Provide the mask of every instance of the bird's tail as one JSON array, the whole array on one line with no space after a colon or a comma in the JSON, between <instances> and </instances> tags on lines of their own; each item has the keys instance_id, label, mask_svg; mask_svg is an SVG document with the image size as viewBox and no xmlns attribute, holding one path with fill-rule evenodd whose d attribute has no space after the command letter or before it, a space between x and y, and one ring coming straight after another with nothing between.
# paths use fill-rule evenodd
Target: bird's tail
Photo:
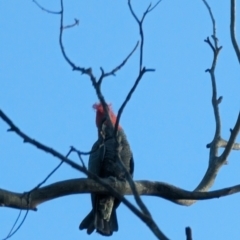
<instances>
[{"instance_id":1,"label":"bird's tail","mask_svg":"<svg viewBox=\"0 0 240 240\"><path fill-rule=\"evenodd\" d=\"M114 231L118 231L118 225L116 213L116 208L113 207L114 198L110 197L106 198L107 197L100 199L99 200L97 206L97 211L91 210L91 212L84 218L79 227L80 230L87 229L87 233L90 234L96 229L96 231L102 235L106 236L110 236L112 235ZM109 212L109 208L110 206L111 210Z\"/></svg>"}]
</instances>

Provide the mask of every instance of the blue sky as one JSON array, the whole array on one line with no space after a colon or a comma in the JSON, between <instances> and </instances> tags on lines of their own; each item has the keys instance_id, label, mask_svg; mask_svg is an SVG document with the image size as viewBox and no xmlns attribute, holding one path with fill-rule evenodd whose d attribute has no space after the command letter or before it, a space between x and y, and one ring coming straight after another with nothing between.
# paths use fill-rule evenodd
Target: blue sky
<instances>
[{"instance_id":1,"label":"blue sky","mask_svg":"<svg viewBox=\"0 0 240 240\"><path fill-rule=\"evenodd\" d=\"M147 73L142 80L122 116L121 123L130 141L135 161L134 179L166 182L188 190L194 189L203 177L208 165L208 149L204 146L212 140L215 129L215 125L211 103L211 84L209 76L204 70L210 67L213 52L203 40L212 34L212 27L209 15L202 1L168 1L164 0L146 19L144 26L145 35L144 66L157 69L155 73ZM61 55L58 41L60 17L43 12L31 1L0 1L0 82L0 108L27 134L64 154L68 152L70 145L85 151L90 149L97 136L95 124L95 113L91 106L98 100L88 77L72 71ZM80 20L80 26L64 31L64 46L69 57L78 65L91 68L98 77L102 66L107 72L120 63L132 49L139 38L137 25L130 14L126 1L95 0L88 1L66 1L64 24L71 24L76 17ZM239 205L240 195L236 194L225 198L198 202L190 207L179 206L160 198L152 197L142 197L162 231L171 239L185 239L185 226L191 226L194 239L240 239L239 219L240 211ZM90 198L88 194L63 197L40 205L37 212L30 212L25 222L13 239L93 239L104 239L96 233L89 236L83 231L78 230L79 223L90 210ZM21 139L14 134L6 132L7 125L0 120L0 175L0 187L11 191L22 192L27 191L36 186L60 161L28 144L23 144ZM223 97L220 109L222 124L222 138L229 138L229 129L233 127L239 111L240 96L239 65L231 44L229 30L229 1L211 1L209 3L216 19L219 44L223 46L218 61L216 72L218 94ZM106 101L111 102L116 113L137 76L139 52L136 52L126 65L116 76L105 79L102 88ZM113 235L110 239L156 239L150 230L122 204L118 210L119 231ZM221 169L212 189L219 189L240 183L240 165L238 152L232 152L228 160L228 164ZM0 208L0 240L6 236L20 211L7 208ZM51 177L47 184L71 178L84 177L84 175L64 164L58 172ZM134 0L132 5L139 17L150 2ZM60 7L59 1L45 1L39 2L47 8L58 11ZM239 29L236 34L240 42ZM77 156L70 157L78 162ZM87 163L87 157L83 160ZM132 201L132 197L127 198Z\"/></svg>"}]
</instances>

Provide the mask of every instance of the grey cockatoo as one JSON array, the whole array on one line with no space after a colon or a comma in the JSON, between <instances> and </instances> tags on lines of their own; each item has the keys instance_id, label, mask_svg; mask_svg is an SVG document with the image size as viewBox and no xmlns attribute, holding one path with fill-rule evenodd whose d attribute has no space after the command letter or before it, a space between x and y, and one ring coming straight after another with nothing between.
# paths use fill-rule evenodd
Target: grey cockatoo
<instances>
[{"instance_id":1,"label":"grey cockatoo","mask_svg":"<svg viewBox=\"0 0 240 240\"><path fill-rule=\"evenodd\" d=\"M93 107L96 111L96 125L98 129L98 140L94 144L92 148L92 152L89 157L88 170L102 178L113 178L117 180L126 180L126 174L123 168L119 166L118 161L116 160L118 152L123 165L132 176L134 168L133 156L125 134L121 126L118 127L117 136L117 141L112 136L113 130L112 126L114 126L116 121L116 117L114 114L110 105L107 106L108 111L111 123L107 119L106 115L101 104L94 104ZM87 229L87 233L90 234L96 229L97 232L105 236L111 236L114 231L118 231L118 225L116 213L116 208L121 204L119 200L110 195L91 194L92 205L92 209L88 215L84 218L79 227L81 229Z\"/></svg>"}]
</instances>

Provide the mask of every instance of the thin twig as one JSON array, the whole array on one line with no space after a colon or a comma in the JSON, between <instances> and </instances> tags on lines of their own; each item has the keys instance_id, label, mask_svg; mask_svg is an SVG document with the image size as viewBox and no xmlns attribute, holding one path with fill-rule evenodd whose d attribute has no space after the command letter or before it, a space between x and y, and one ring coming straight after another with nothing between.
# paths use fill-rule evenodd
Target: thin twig
<instances>
[{"instance_id":1,"label":"thin twig","mask_svg":"<svg viewBox=\"0 0 240 240\"><path fill-rule=\"evenodd\" d=\"M155 9L162 0L159 0L157 3L148 9L148 13Z\"/></svg>"},{"instance_id":2,"label":"thin twig","mask_svg":"<svg viewBox=\"0 0 240 240\"><path fill-rule=\"evenodd\" d=\"M216 34L216 24L215 19L213 15L212 11L207 1L206 0L202 0L207 8L209 12L210 17L212 22L213 31L213 35L217 41ZM216 48L217 48L216 44L215 47Z\"/></svg>"},{"instance_id":3,"label":"thin twig","mask_svg":"<svg viewBox=\"0 0 240 240\"><path fill-rule=\"evenodd\" d=\"M72 28L78 25L79 25L79 20L75 18L74 21L76 21L72 24L70 24L65 26L64 25L62 29L65 29L63 30L70 28Z\"/></svg>"},{"instance_id":4,"label":"thin twig","mask_svg":"<svg viewBox=\"0 0 240 240\"><path fill-rule=\"evenodd\" d=\"M48 13L53 14L61 14L61 12L59 11L52 11L47 9L43 7L35 0L32 1L42 10Z\"/></svg>"},{"instance_id":5,"label":"thin twig","mask_svg":"<svg viewBox=\"0 0 240 240\"><path fill-rule=\"evenodd\" d=\"M235 0L231 0L230 15L230 31L231 39L233 46L234 49L238 59L238 60L240 64L240 50L236 39L235 28L235 22L236 22L235 18L236 14L235 15L236 2Z\"/></svg>"},{"instance_id":6,"label":"thin twig","mask_svg":"<svg viewBox=\"0 0 240 240\"><path fill-rule=\"evenodd\" d=\"M31 193L36 190L40 188L53 174L53 173L57 171L58 168L62 165L63 161L61 161L47 176L44 180L31 190L26 194L28 195L27 200L28 204L29 204L30 200ZM23 219L19 225L14 232L13 230L17 223L21 214L21 210L20 212L10 231L7 237L2 240L5 240L9 238L17 232L23 224L27 216L29 209L27 209L27 211ZM66 156L66 158L69 156L72 150L70 149Z\"/></svg>"},{"instance_id":7,"label":"thin twig","mask_svg":"<svg viewBox=\"0 0 240 240\"><path fill-rule=\"evenodd\" d=\"M31 190L27 193L27 199L28 205L30 202L30 197L32 192L38 189L52 176L54 172L56 172L58 168L62 165L63 161L61 161L60 164L51 171L44 180ZM18 216L9 233L7 237L2 240L4 240L8 239L14 235L20 228L23 224L28 214L29 209L28 208L23 219L17 228L13 231L13 230L17 223L21 214L21 210ZM70 155L71 151L71 149L70 149L66 156L66 158Z\"/></svg>"},{"instance_id":8,"label":"thin twig","mask_svg":"<svg viewBox=\"0 0 240 240\"><path fill-rule=\"evenodd\" d=\"M23 224L28 214L29 210L27 210L21 222L16 229L12 232L13 228L11 230L7 237L1 240L6 240L13 236L21 227ZM17 222L20 216L21 215L19 215L14 224L14 227Z\"/></svg>"},{"instance_id":9,"label":"thin twig","mask_svg":"<svg viewBox=\"0 0 240 240\"><path fill-rule=\"evenodd\" d=\"M84 162L82 158L82 154L83 155L81 151L79 151L73 147L71 145L71 151L76 152L81 162L83 167L86 169L87 169ZM88 155L96 151L96 149L94 149L94 151L87 152L89 153L87 155ZM87 154L83 154L85 155Z\"/></svg>"},{"instance_id":10,"label":"thin twig","mask_svg":"<svg viewBox=\"0 0 240 240\"><path fill-rule=\"evenodd\" d=\"M240 114L239 112L238 117L236 123L232 131L231 130L231 134L228 142L225 148L225 149L220 157L221 160L219 161L224 162L226 161L228 156L230 153L236 139L238 134L239 134L240 128Z\"/></svg>"},{"instance_id":11,"label":"thin twig","mask_svg":"<svg viewBox=\"0 0 240 240\"><path fill-rule=\"evenodd\" d=\"M140 21L136 15L133 9L131 4L131 0L128 0L128 5L131 13L134 18L138 24L139 28L140 38L141 38L140 45L140 50L139 67L139 73L140 73L142 69L143 53L144 37L144 33L142 27L143 22L144 18L144 14L142 20Z\"/></svg>"},{"instance_id":12,"label":"thin twig","mask_svg":"<svg viewBox=\"0 0 240 240\"><path fill-rule=\"evenodd\" d=\"M94 153L99 150L102 146L100 143L99 146L93 150L86 152L81 151L77 150L74 146L70 146L71 150L74 152L76 152L81 155L89 155L93 153Z\"/></svg>"},{"instance_id":13,"label":"thin twig","mask_svg":"<svg viewBox=\"0 0 240 240\"><path fill-rule=\"evenodd\" d=\"M157 7L157 5L162 1L160 0L159 0L152 8L150 3L149 5L143 14L143 15L140 21L133 9L131 4L131 0L128 0L128 5L131 13L134 18L138 24L139 28L140 38L140 50L139 67L139 75L142 69L143 61L143 56L144 38L143 23L145 18L147 15L149 13Z\"/></svg>"},{"instance_id":14,"label":"thin twig","mask_svg":"<svg viewBox=\"0 0 240 240\"><path fill-rule=\"evenodd\" d=\"M73 70L77 70L81 72L83 74L87 73L87 69L81 67L77 67L68 57L65 51L62 40L64 27L63 22L63 17L64 11L63 0L61 0L61 4L60 19L60 28L59 39L59 43L61 50L62 53L64 58L67 62L72 68Z\"/></svg>"},{"instance_id":15,"label":"thin twig","mask_svg":"<svg viewBox=\"0 0 240 240\"><path fill-rule=\"evenodd\" d=\"M47 176L43 181L38 184L38 185L28 192L28 194L32 194L30 193L32 192L40 187L45 183L46 183L47 180L57 171L64 162L62 160ZM67 154L66 154L65 158L69 158L68 157L72 151L72 150L71 148Z\"/></svg>"},{"instance_id":16,"label":"thin twig","mask_svg":"<svg viewBox=\"0 0 240 240\"><path fill-rule=\"evenodd\" d=\"M15 228L16 225L21 215L22 211L22 209L20 209L19 213L13 225L8 234L6 238L5 238L1 240L5 240L9 238L10 238L14 228Z\"/></svg>"},{"instance_id":17,"label":"thin twig","mask_svg":"<svg viewBox=\"0 0 240 240\"><path fill-rule=\"evenodd\" d=\"M143 68L139 75L138 76L133 86L130 90L124 101L118 111L117 117L115 125L114 134L116 134L119 124L121 116L125 107L130 99L131 99L132 94L133 94L137 87L144 74L147 72L152 72L156 70L154 69L149 69Z\"/></svg>"},{"instance_id":18,"label":"thin twig","mask_svg":"<svg viewBox=\"0 0 240 240\"><path fill-rule=\"evenodd\" d=\"M1 110L0 111L0 116L4 122L5 121L10 127L11 128L7 130L10 132L11 131L16 133L16 134L22 138L24 143L28 143L33 145L39 149L51 154L52 155L57 158L58 158L69 165L73 168L77 170L82 172L84 171L83 167L82 167L71 160L70 160L58 152L51 148L31 138L23 132L12 122L10 118L8 118L6 114Z\"/></svg>"},{"instance_id":19,"label":"thin twig","mask_svg":"<svg viewBox=\"0 0 240 240\"><path fill-rule=\"evenodd\" d=\"M100 88L101 87L100 84L97 84L97 81L95 76L93 75L92 70L91 68L85 68L77 66L73 63L67 55L64 48L63 41L63 36L64 24L63 26L64 9L63 0L61 0L60 22L60 26L59 41L60 48L63 56L67 63L71 66L73 71L78 71L82 73L82 74L86 74L90 79L92 83L100 102L101 102L102 105L107 118L108 119L110 119L108 111L106 102L103 95L102 94Z\"/></svg>"},{"instance_id":20,"label":"thin twig","mask_svg":"<svg viewBox=\"0 0 240 240\"><path fill-rule=\"evenodd\" d=\"M111 75L114 75L114 77L117 71L118 71L125 65L129 58L130 58L137 48L139 44L139 41L138 41L133 49L128 56L124 59L122 63L109 72L107 73L104 72L103 68L100 68L100 69L102 73L98 81L99 86L100 85L103 79L103 78L107 77Z\"/></svg>"}]
</instances>

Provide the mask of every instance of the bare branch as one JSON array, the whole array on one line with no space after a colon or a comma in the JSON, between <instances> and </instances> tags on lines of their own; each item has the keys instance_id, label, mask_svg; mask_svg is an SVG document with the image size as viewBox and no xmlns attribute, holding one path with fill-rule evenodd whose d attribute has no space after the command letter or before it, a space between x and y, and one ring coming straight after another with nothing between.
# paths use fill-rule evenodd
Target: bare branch
<instances>
[{"instance_id":1,"label":"bare branch","mask_svg":"<svg viewBox=\"0 0 240 240\"><path fill-rule=\"evenodd\" d=\"M28 198L27 193L17 193L2 189L0 189L0 206L5 206L5 207L28 210L27 209L37 211L37 206L45 202L61 197L76 194L94 193L97 194L112 194L111 190L106 188L99 183L92 179L82 178L73 179L57 182L34 190L31 195L30 201L28 204ZM147 196L153 196L162 198L181 205L188 206L190 205L177 202L175 200L206 200L223 197L238 193L240 192L240 184L226 188L208 192L191 192L163 182L159 182L155 181L153 182L145 180L134 181L138 195ZM109 179L100 179L106 184L113 189L118 195L123 202L123 195L133 195L132 189L127 182L119 181L114 182ZM139 215L144 216L141 213Z\"/></svg>"},{"instance_id":2,"label":"bare branch","mask_svg":"<svg viewBox=\"0 0 240 240\"><path fill-rule=\"evenodd\" d=\"M159 0L155 5L149 8L148 7L148 12L146 13L148 13L155 9L162 0ZM151 5L150 4L150 6L151 6Z\"/></svg>"},{"instance_id":3,"label":"bare branch","mask_svg":"<svg viewBox=\"0 0 240 240\"><path fill-rule=\"evenodd\" d=\"M146 15L156 8L161 1L162 0L159 0L153 7L151 3L150 3L148 7L144 13L141 20L139 21L142 22L143 22L145 17L146 17Z\"/></svg>"},{"instance_id":4,"label":"bare branch","mask_svg":"<svg viewBox=\"0 0 240 240\"><path fill-rule=\"evenodd\" d=\"M63 161L61 161L47 176L46 178L35 187L31 190L30 190L29 194L30 196L31 192L37 189L43 185L60 167L63 163ZM71 148L67 154L66 154L65 158L69 158L67 157L71 154L72 150Z\"/></svg>"},{"instance_id":5,"label":"bare branch","mask_svg":"<svg viewBox=\"0 0 240 240\"><path fill-rule=\"evenodd\" d=\"M68 24L70 25L63 26L63 29L71 28L76 26L79 25L79 20L75 18L74 21L76 21L72 24Z\"/></svg>"},{"instance_id":6,"label":"bare branch","mask_svg":"<svg viewBox=\"0 0 240 240\"><path fill-rule=\"evenodd\" d=\"M83 168L87 170L87 169L84 162L82 158L82 156L81 152L77 150L73 147L71 147L71 151L76 152L80 160L83 167ZM95 152L99 149L97 148L92 151L90 152Z\"/></svg>"},{"instance_id":7,"label":"bare branch","mask_svg":"<svg viewBox=\"0 0 240 240\"><path fill-rule=\"evenodd\" d=\"M209 12L210 17L212 22L213 31L213 35L211 36L215 36L214 37L217 42L216 33L216 24L215 19L213 15L212 11L209 5L206 0L202 0L204 3ZM216 48L217 48L216 44L215 47Z\"/></svg>"},{"instance_id":8,"label":"bare branch","mask_svg":"<svg viewBox=\"0 0 240 240\"><path fill-rule=\"evenodd\" d=\"M72 167L84 173L90 178L94 180L98 183L105 187L113 196L117 198L121 201L135 214L143 221L145 222L158 239L164 240L168 240L168 239L160 230L151 218L140 211L132 204L122 196L122 194L118 192L108 184L105 179L100 178L94 174L86 170L86 168L81 166L77 164L71 160L65 157L61 154L55 150L33 139L32 139L24 133L17 127L15 125L0 109L0 116L10 127L11 128L7 131L13 131L23 139L24 143L29 143L42 150L50 154L71 166ZM31 207L29 201L29 195L31 196L30 199L32 199L32 196L33 192L29 192L31 193L27 193L27 209L31 209ZM3 201L6 196L5 195L7 194L3 195ZM0 205L2 205L1 201L2 201L0 198ZM22 196L21 198L21 204L22 202ZM12 206L13 208L17 206Z\"/></svg>"},{"instance_id":9,"label":"bare branch","mask_svg":"<svg viewBox=\"0 0 240 240\"><path fill-rule=\"evenodd\" d=\"M130 53L124 60L122 63L109 72L107 73L104 72L103 68L101 68L101 71L102 73L98 81L98 84L102 84L101 83L103 79L103 78L107 77L111 75L114 75L115 77L115 73L118 71L125 65L129 58L130 58L137 48L139 44L139 41L138 41L133 49Z\"/></svg>"},{"instance_id":10,"label":"bare branch","mask_svg":"<svg viewBox=\"0 0 240 240\"><path fill-rule=\"evenodd\" d=\"M186 227L185 231L186 235L186 240L193 240L192 235L192 231L190 227Z\"/></svg>"},{"instance_id":11,"label":"bare branch","mask_svg":"<svg viewBox=\"0 0 240 240\"><path fill-rule=\"evenodd\" d=\"M235 21L236 23L235 16L236 16L235 12L236 6L236 2L235 0L231 0L230 15L230 31L231 39L233 46L234 49L238 59L239 63L240 63L240 50L236 39L235 28Z\"/></svg>"},{"instance_id":12,"label":"bare branch","mask_svg":"<svg viewBox=\"0 0 240 240\"><path fill-rule=\"evenodd\" d=\"M124 109L128 102L131 98L132 95L136 89L139 83L143 76L146 72L152 72L156 70L154 69L147 69L144 67L139 74L133 86L126 97L126 98L118 111L117 117L115 125L115 130L114 128L115 134L116 134L120 120L122 114Z\"/></svg>"},{"instance_id":13,"label":"bare branch","mask_svg":"<svg viewBox=\"0 0 240 240\"><path fill-rule=\"evenodd\" d=\"M45 8L40 5L37 1L33 0L34 3L42 10L48 13L53 14L61 14L61 11L52 11Z\"/></svg>"},{"instance_id":14,"label":"bare branch","mask_svg":"<svg viewBox=\"0 0 240 240\"><path fill-rule=\"evenodd\" d=\"M222 139L220 139L217 144L218 148L225 148L227 146L228 142L226 140ZM232 148L232 150L240 150L240 143L233 143ZM211 146L211 143L210 143L205 146L208 148L212 147Z\"/></svg>"},{"instance_id":15,"label":"bare branch","mask_svg":"<svg viewBox=\"0 0 240 240\"><path fill-rule=\"evenodd\" d=\"M139 25L140 23L140 22L138 18L133 10L133 9L131 5L131 0L128 0L128 5L131 13L134 18L138 23Z\"/></svg>"},{"instance_id":16,"label":"bare branch","mask_svg":"<svg viewBox=\"0 0 240 240\"><path fill-rule=\"evenodd\" d=\"M240 114L239 112L238 118L234 127L234 128L231 132L231 134L228 142L224 151L220 157L220 161L223 162L225 162L226 161L229 154L230 154L231 150L232 149L237 136L240 130Z\"/></svg>"},{"instance_id":17,"label":"bare branch","mask_svg":"<svg viewBox=\"0 0 240 240\"><path fill-rule=\"evenodd\" d=\"M18 226L13 232L13 230L17 223L21 215L21 211L23 210L20 210L20 212L11 229L9 233L6 238L5 238L1 240L6 240L12 237L21 227L25 221L29 211L29 210L28 208L22 220Z\"/></svg>"},{"instance_id":18,"label":"bare branch","mask_svg":"<svg viewBox=\"0 0 240 240\"><path fill-rule=\"evenodd\" d=\"M155 71L152 69L147 69L144 67L142 67L143 56L143 52L144 36L142 25L145 17L147 13L154 9L157 6L158 2L152 9L151 7L151 3L143 15L141 21L139 20L133 10L131 5L131 1L129 0L128 3L129 9L139 26L141 40L140 43L140 62L139 73L137 78L132 88L129 92L125 100L121 106L118 112L116 121L114 129L114 136L116 137L118 129L118 127L121 115L127 103L130 99L138 84L142 78L142 77L146 72L151 71ZM119 162L122 167L125 171L127 178L128 183L129 183L134 195L135 200L138 205L145 215L149 217L149 221L148 225L155 235L160 239L165 239L166 237L161 231L153 220L149 211L139 196L134 183L130 175L127 171L125 167L122 163L120 159Z\"/></svg>"},{"instance_id":19,"label":"bare branch","mask_svg":"<svg viewBox=\"0 0 240 240\"><path fill-rule=\"evenodd\" d=\"M85 173L83 167L75 163L74 161L70 160L55 150L35 140L31 138L20 130L4 113L1 109L0 111L0 118L7 123L10 127L11 128L7 130L10 131L15 132L16 134L22 138L24 143L29 143L33 145L39 149L44 151L47 153L49 153L55 157L56 157L66 163L72 167L77 170Z\"/></svg>"},{"instance_id":20,"label":"bare branch","mask_svg":"<svg viewBox=\"0 0 240 240\"><path fill-rule=\"evenodd\" d=\"M145 16L155 8L161 1L161 0L156 3L152 8L150 3L147 9L144 13L142 18L140 21L133 10L131 3L131 0L128 0L128 5L131 13L134 18L138 24L140 33L140 62L139 73L134 84L132 88L129 92L125 100L121 106L118 112L117 119L115 124L114 135L116 136L117 131L121 115L127 103L130 99L138 84L143 76L146 72L155 71L154 69L147 69L144 67L142 67L143 55L144 37L143 27L143 23Z\"/></svg>"},{"instance_id":21,"label":"bare branch","mask_svg":"<svg viewBox=\"0 0 240 240\"><path fill-rule=\"evenodd\" d=\"M60 19L60 25L59 42L61 50L62 53L64 58L68 64L72 67L72 70L76 70L81 72L83 74L87 74L88 76L89 69L86 69L81 67L77 67L70 59L67 55L64 48L62 39L63 37L63 32L64 28L63 21L64 11L63 0L61 0L61 4Z\"/></svg>"},{"instance_id":22,"label":"bare branch","mask_svg":"<svg viewBox=\"0 0 240 240\"><path fill-rule=\"evenodd\" d=\"M65 51L62 39L63 37L63 32L64 28L63 23L64 11L63 0L61 0L60 24L59 43L62 54L67 63L72 67L73 71L78 71L82 73L82 74L86 74L90 79L98 97L102 105L107 118L108 119L110 119L108 111L106 102L101 92L101 84L102 83L98 84L96 78L92 72L92 69L90 68L85 68L77 66L73 63L67 55Z\"/></svg>"},{"instance_id":23,"label":"bare branch","mask_svg":"<svg viewBox=\"0 0 240 240\"><path fill-rule=\"evenodd\" d=\"M131 0L128 0L128 5L131 13L134 18L138 24L139 28L140 38L140 50L139 67L139 75L142 70L143 60L143 52L144 40L143 23L145 18L147 14L157 7L157 6L161 1L161 0L156 3L153 7L151 7L151 3L148 7L145 12L144 12L142 17L141 20L139 20L133 9L131 4Z\"/></svg>"},{"instance_id":24,"label":"bare branch","mask_svg":"<svg viewBox=\"0 0 240 240\"><path fill-rule=\"evenodd\" d=\"M209 72L211 78L212 86L212 103L214 114L216 124L215 133L213 140L211 144L210 149L209 163L211 163L215 161L217 156L218 156L218 142L221 138L221 122L219 110L219 99L217 95L217 89L215 75L215 71L218 55L222 47L218 47L218 40L216 34L216 25L214 17L210 7L207 2L207 1L203 0L203 1L209 12L212 22L213 30L212 37L214 44L215 45L212 44L210 38L209 40L209 36L206 40L203 40L210 46L213 51L213 58L212 65L210 69L206 70L206 72Z\"/></svg>"}]
</instances>

